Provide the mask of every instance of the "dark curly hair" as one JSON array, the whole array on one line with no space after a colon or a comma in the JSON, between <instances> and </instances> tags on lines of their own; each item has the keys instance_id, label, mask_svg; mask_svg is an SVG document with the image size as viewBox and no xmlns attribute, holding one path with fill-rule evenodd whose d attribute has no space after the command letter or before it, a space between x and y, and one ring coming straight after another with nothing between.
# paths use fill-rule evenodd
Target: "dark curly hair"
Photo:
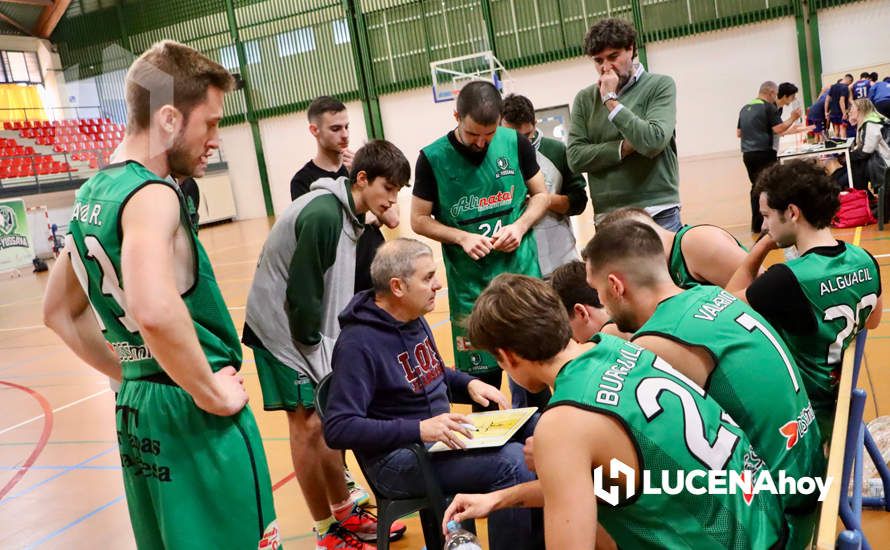
<instances>
[{"instance_id":1,"label":"dark curly hair","mask_svg":"<svg viewBox=\"0 0 890 550\"><path fill-rule=\"evenodd\" d=\"M624 49L632 48L632 56L636 56L636 42L637 34L633 26L625 20L614 18L608 18L600 21L591 26L584 39L583 48L586 55L592 57L607 48Z\"/></svg>"},{"instance_id":2,"label":"dark curly hair","mask_svg":"<svg viewBox=\"0 0 890 550\"><path fill-rule=\"evenodd\" d=\"M536 120L533 104L527 97L521 95L511 94L503 99L503 117L506 122L518 126L527 123L535 124Z\"/></svg>"},{"instance_id":3,"label":"dark curly hair","mask_svg":"<svg viewBox=\"0 0 890 550\"><path fill-rule=\"evenodd\" d=\"M804 218L817 230L829 226L840 205L838 194L835 186L823 169L812 161L794 160L783 164L776 163L761 172L755 187L756 197L765 192L768 206L772 209L784 212L790 204L796 205L801 211Z\"/></svg>"}]
</instances>

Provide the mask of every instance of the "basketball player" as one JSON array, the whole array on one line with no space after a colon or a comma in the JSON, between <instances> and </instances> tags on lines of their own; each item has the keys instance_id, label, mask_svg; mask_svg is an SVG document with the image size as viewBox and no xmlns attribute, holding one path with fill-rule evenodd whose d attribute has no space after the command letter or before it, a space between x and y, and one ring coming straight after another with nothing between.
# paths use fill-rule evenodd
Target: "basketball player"
<instances>
[{"instance_id":1,"label":"basketball player","mask_svg":"<svg viewBox=\"0 0 890 550\"><path fill-rule=\"evenodd\" d=\"M190 548L197 543L207 548L273 548L280 544L269 475L259 431L249 407L240 373L241 353L238 336L220 292L209 261L190 222L183 197L176 185L164 180L172 172L186 176L196 175L208 154L218 147L218 124L223 115L223 95L233 88L233 78L224 68L193 49L169 40L153 45L132 64L125 79L128 114L127 135L118 150L120 161L99 171L78 190L65 248L52 272L44 301L44 320L81 359L113 379L124 379L117 398L117 432L127 501L137 546L142 549Z\"/></svg>"},{"instance_id":2,"label":"basketball player","mask_svg":"<svg viewBox=\"0 0 890 550\"><path fill-rule=\"evenodd\" d=\"M315 157L307 162L291 179L291 198L293 201L309 191L312 183L323 178L349 177L355 153L349 147L350 140L349 117L347 108L341 101L329 96L320 96L311 103L307 111L310 133L316 141L317 149ZM370 214L366 214L366 224L357 245L355 287L355 293L371 288L370 267L377 249L385 240L380 228L381 222L391 229L399 225L399 208L397 204L384 211L382 221Z\"/></svg>"},{"instance_id":3,"label":"basketball player","mask_svg":"<svg viewBox=\"0 0 890 550\"><path fill-rule=\"evenodd\" d=\"M598 521L621 548L783 548L786 531L778 496L767 492L752 494L694 494L684 489L675 495L639 493L644 468L660 488L663 471L759 471L760 461L745 435L711 397L655 354L611 335L596 335L590 343L580 344L572 340L566 313L554 291L545 282L521 275L505 274L498 276L480 296L467 323L470 339L497 357L500 365L512 378L534 393L550 386L555 391L535 430L534 463L539 480L484 495L457 495L445 514L446 521L485 516L493 510L516 506L544 506L547 548L594 548L599 537L596 526ZM702 477L698 487L706 489L708 481ZM697 429L683 429L692 421ZM604 491L611 501L601 500ZM595 480L601 485L595 493Z\"/></svg>"},{"instance_id":4,"label":"basketball player","mask_svg":"<svg viewBox=\"0 0 890 550\"><path fill-rule=\"evenodd\" d=\"M331 371L331 355L340 327L337 317L353 296L356 261L356 243L364 227L362 219L367 211L379 217L396 202L398 192L410 179L410 166L401 151L389 142L375 139L356 151L352 169L353 178L321 179L312 184L312 190L295 201L278 217L264 245L247 301L243 342L253 349L266 410L283 410L287 416L294 470L315 524L317 548L331 549L347 547L372 548L364 543L376 540L377 518L361 508L348 493L341 454L325 445L322 434L322 425L314 407L315 385ZM394 522L390 538L399 538L405 530L404 523Z\"/></svg>"},{"instance_id":5,"label":"basketball player","mask_svg":"<svg viewBox=\"0 0 890 550\"><path fill-rule=\"evenodd\" d=\"M511 94L504 98L502 124L529 139L536 151L536 159L543 175L551 198L547 212L534 227L540 268L543 277L547 278L558 267L578 258L575 238L570 218L583 212L587 204L586 182L581 175L574 174L569 170L566 158L566 146L562 141L546 137L535 127L537 121L533 104L524 96Z\"/></svg>"},{"instance_id":6,"label":"basketball player","mask_svg":"<svg viewBox=\"0 0 890 550\"><path fill-rule=\"evenodd\" d=\"M714 285L724 288L747 255L745 248L727 231L719 227L705 224L692 226L684 225L677 233L667 230L658 225L644 209L628 207L617 210L607 215L598 225L604 225L627 219L635 220L652 227L661 240L671 278L681 288L685 289L700 285Z\"/></svg>"},{"instance_id":7,"label":"basketball player","mask_svg":"<svg viewBox=\"0 0 890 550\"><path fill-rule=\"evenodd\" d=\"M349 147L350 137L349 114L345 105L335 97L321 96L312 101L307 111L310 133L316 141L316 155L303 166L291 179L291 199L294 200L309 192L312 184L321 179L327 178L336 179L349 176L355 154ZM391 228L397 227L399 223L399 206L395 204L382 213L383 219L379 220L371 213L365 214L365 225L356 245L355 272L355 280L354 289L356 293L372 287L370 268L377 249L385 240L380 227L381 221ZM355 481L344 461L344 468L348 489L353 501L364 507L369 503L369 493Z\"/></svg>"},{"instance_id":8,"label":"basketball player","mask_svg":"<svg viewBox=\"0 0 890 550\"><path fill-rule=\"evenodd\" d=\"M635 333L630 341L657 354L712 397L733 419L749 438L753 447L774 473L782 471L793 479L823 475L825 466L820 434L810 402L794 359L776 331L752 308L718 286L700 285L684 291L673 282L663 261L662 241L650 225L630 218L601 227L585 249L588 271L588 283L597 290L619 330ZM786 548L802 549L812 537L819 493L783 495L783 503L791 530L791 540Z\"/></svg>"},{"instance_id":9,"label":"basketball player","mask_svg":"<svg viewBox=\"0 0 890 550\"><path fill-rule=\"evenodd\" d=\"M860 329L878 327L882 313L880 269L874 257L862 248L836 239L832 236L830 224L839 206L838 195L830 179L816 163L803 161L773 165L761 175L755 190L759 197L760 210L765 216L764 230L769 234L757 242L726 288L747 302L776 328L797 360L805 387L812 402L823 440L828 441L832 429L843 353ZM771 267L758 277L758 272L769 251L794 245L798 248L801 257Z\"/></svg>"},{"instance_id":10,"label":"basketball player","mask_svg":"<svg viewBox=\"0 0 890 550\"><path fill-rule=\"evenodd\" d=\"M412 202L411 225L414 232L442 243L446 272L456 367L497 388L501 387L501 373L493 356L474 348L460 322L470 311L477 296L497 274L509 272L540 276L535 238L528 232L547 210L550 199L531 143L513 130L500 126L502 107L500 92L491 82L475 81L465 85L458 96L455 116L457 128L423 149L417 160Z\"/></svg>"}]
</instances>

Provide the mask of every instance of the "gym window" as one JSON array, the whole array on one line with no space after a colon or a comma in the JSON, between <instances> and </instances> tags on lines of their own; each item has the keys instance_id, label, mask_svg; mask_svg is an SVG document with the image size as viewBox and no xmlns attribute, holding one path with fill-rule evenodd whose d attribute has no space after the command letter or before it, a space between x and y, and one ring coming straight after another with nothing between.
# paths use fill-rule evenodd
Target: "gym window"
<instances>
[{"instance_id":1,"label":"gym window","mask_svg":"<svg viewBox=\"0 0 890 550\"><path fill-rule=\"evenodd\" d=\"M6 51L0 51L0 83L43 84L42 74L38 57L36 52Z\"/></svg>"}]
</instances>

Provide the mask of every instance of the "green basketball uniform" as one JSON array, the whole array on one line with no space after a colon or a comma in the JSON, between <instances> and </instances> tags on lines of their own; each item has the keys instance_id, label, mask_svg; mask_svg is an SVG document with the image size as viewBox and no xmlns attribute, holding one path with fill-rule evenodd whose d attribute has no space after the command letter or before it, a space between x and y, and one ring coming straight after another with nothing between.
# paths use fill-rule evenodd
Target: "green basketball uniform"
<instances>
[{"instance_id":1,"label":"green basketball uniform","mask_svg":"<svg viewBox=\"0 0 890 550\"><path fill-rule=\"evenodd\" d=\"M630 342L608 335L596 335L593 340L597 345L566 364L557 376L549 408L567 405L611 416L620 422L636 448L640 472L648 471L652 486L665 489L660 480L676 478L676 471L713 470L728 472L758 471L762 463L743 432L711 397L660 358ZM777 495L762 491L746 496L740 492L721 494L694 494L684 489L675 494L642 494L640 480L636 480L637 492L629 498L621 498L616 506L602 500L598 510L598 520L621 548L781 548L784 543L784 519ZM692 477L697 487L707 487L707 477Z\"/></svg>"},{"instance_id":2,"label":"green basketball uniform","mask_svg":"<svg viewBox=\"0 0 890 550\"><path fill-rule=\"evenodd\" d=\"M798 361L803 381L812 402L825 441L830 437L833 424L837 390L844 351L862 328L874 308L881 293L880 271L876 261L862 248L845 243L844 252L835 256L807 253L786 263L797 280L810 305L817 322L817 331L809 335L794 334L780 328L779 332Z\"/></svg>"},{"instance_id":3,"label":"green basketball uniform","mask_svg":"<svg viewBox=\"0 0 890 550\"><path fill-rule=\"evenodd\" d=\"M499 127L481 164L477 166L467 160L453 148L446 135L423 149L437 182L439 210L437 220L445 225L481 235L491 236L503 227L515 222L522 214L527 193L527 187L519 166L517 135L514 130ZM540 277L534 232L529 231L523 238L518 249L510 253L494 251L480 260L471 259L458 244L442 244L448 287L449 304L456 365L459 370L471 373L491 372L499 368L493 355L473 349L460 322L470 313L478 296L493 278L502 273L515 273Z\"/></svg>"},{"instance_id":4,"label":"green basketball uniform","mask_svg":"<svg viewBox=\"0 0 890 550\"><path fill-rule=\"evenodd\" d=\"M77 191L67 242L73 268L88 297L103 334L121 362L124 381L117 399L117 428L127 499L136 539L140 548L186 548L200 540L202 546L251 548L278 540L278 530L272 502L271 484L259 432L248 406L233 417L217 417L198 408L188 394L169 379L147 346L127 310L121 279L121 214L130 197L147 185L166 185L175 191L179 199L181 224L188 230L196 263L193 286L181 295L190 313L202 349L214 372L228 365L241 367L241 350L236 331L224 303L207 256L190 221L183 197L177 186L163 180L138 163L131 161L105 168L90 179Z\"/></svg>"},{"instance_id":5,"label":"green basketball uniform","mask_svg":"<svg viewBox=\"0 0 890 550\"><path fill-rule=\"evenodd\" d=\"M635 334L633 339L648 335L654 335L704 349L712 357L715 366L704 386L707 392L742 428L756 451L773 472L785 471L785 475L793 478L822 476L826 465L821 446L821 438L812 407L793 356L773 327L751 307L728 292L716 286L697 286L659 303L653 315ZM791 524L795 525L799 520L807 526L800 539L808 539L813 524L811 516L818 502L818 493L784 495L783 503Z\"/></svg>"},{"instance_id":6,"label":"green basketball uniform","mask_svg":"<svg viewBox=\"0 0 890 550\"><path fill-rule=\"evenodd\" d=\"M681 242L686 233L690 230L701 225L692 226L688 225L684 225L675 235L671 249L669 252L668 265L671 276L676 285L681 288L686 289L701 285L710 285L715 283L708 281L696 279L690 272L682 252ZM744 246L735 239L740 248L747 250Z\"/></svg>"}]
</instances>

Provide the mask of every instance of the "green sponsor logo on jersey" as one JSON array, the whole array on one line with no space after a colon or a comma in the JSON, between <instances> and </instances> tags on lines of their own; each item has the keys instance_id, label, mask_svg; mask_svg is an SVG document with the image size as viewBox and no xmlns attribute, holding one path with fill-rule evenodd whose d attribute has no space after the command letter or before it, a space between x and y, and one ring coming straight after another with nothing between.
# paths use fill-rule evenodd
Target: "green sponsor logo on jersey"
<instances>
[{"instance_id":1,"label":"green sponsor logo on jersey","mask_svg":"<svg viewBox=\"0 0 890 550\"><path fill-rule=\"evenodd\" d=\"M510 166L509 160L505 157L499 157L496 162L498 170L495 174L495 178L498 179L505 176L510 176L515 175L516 172Z\"/></svg>"}]
</instances>

